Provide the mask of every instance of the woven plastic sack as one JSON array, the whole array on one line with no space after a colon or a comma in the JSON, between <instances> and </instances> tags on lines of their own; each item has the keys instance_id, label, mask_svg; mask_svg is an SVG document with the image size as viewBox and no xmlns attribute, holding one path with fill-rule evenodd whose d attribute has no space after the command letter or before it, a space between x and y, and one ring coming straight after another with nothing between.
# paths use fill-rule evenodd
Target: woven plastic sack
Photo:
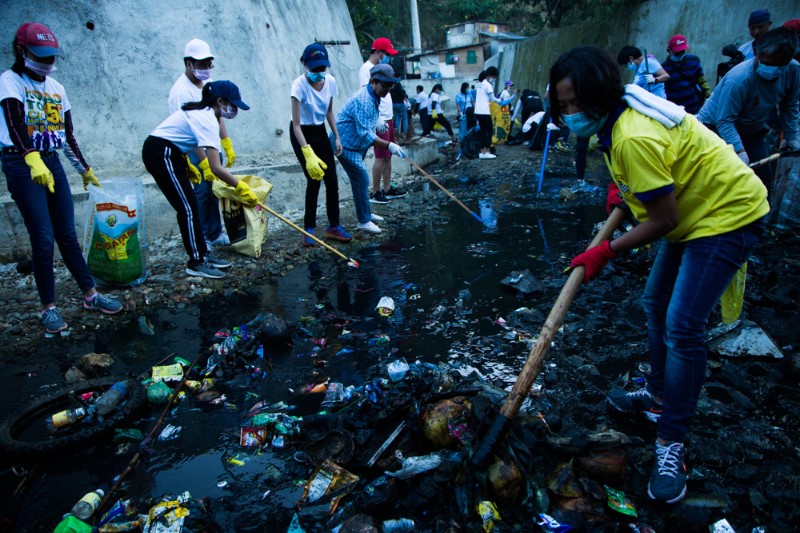
<instances>
[{"instance_id":1,"label":"woven plastic sack","mask_svg":"<svg viewBox=\"0 0 800 533\"><path fill-rule=\"evenodd\" d=\"M98 283L109 285L134 286L140 284L146 279L148 271L148 251L143 186L140 178L116 178L112 181L103 181L100 187L89 185L89 201L84 236L83 252L89 271Z\"/></svg>"},{"instance_id":2,"label":"woven plastic sack","mask_svg":"<svg viewBox=\"0 0 800 533\"><path fill-rule=\"evenodd\" d=\"M259 206L248 208L239 202L234 188L216 179L213 183L213 192L219 198L224 224L233 249L241 254L256 258L260 256L262 245L266 240L268 228L268 222L267 213ZM249 175L241 175L236 177L248 184L257 197L260 203L265 203L273 185L260 177Z\"/></svg>"}]
</instances>

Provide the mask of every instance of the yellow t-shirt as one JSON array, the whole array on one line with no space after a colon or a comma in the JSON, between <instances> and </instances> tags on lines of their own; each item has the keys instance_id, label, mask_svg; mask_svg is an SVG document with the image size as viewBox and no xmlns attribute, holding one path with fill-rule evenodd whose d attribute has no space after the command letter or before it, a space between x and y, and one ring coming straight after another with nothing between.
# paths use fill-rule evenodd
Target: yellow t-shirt
<instances>
[{"instance_id":1,"label":"yellow t-shirt","mask_svg":"<svg viewBox=\"0 0 800 533\"><path fill-rule=\"evenodd\" d=\"M686 116L681 125L669 129L649 117L629 108L622 112L613 127L610 157L606 155L606 163L626 202L635 217L642 223L649 218L642 202L672 191L676 198L679 215L679 225L665 237L672 242L679 242L726 233L745 226L769 213L766 188L753 171L744 164L730 146L690 115Z\"/></svg>"}]
</instances>

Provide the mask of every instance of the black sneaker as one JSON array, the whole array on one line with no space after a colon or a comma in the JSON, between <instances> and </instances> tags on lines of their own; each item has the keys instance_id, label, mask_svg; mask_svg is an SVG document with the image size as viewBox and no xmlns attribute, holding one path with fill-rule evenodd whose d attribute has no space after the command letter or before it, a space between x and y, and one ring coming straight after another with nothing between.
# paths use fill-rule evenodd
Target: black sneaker
<instances>
[{"instance_id":1,"label":"black sneaker","mask_svg":"<svg viewBox=\"0 0 800 533\"><path fill-rule=\"evenodd\" d=\"M387 191L381 193L388 199L400 198L405 196L409 193L393 186Z\"/></svg>"},{"instance_id":2,"label":"black sneaker","mask_svg":"<svg viewBox=\"0 0 800 533\"><path fill-rule=\"evenodd\" d=\"M645 388L632 392L627 392L621 389L615 388L608 393L607 398L609 404L621 412L630 413L635 413L642 412L651 422L657 422L662 412L662 404L657 401Z\"/></svg>"},{"instance_id":3,"label":"black sneaker","mask_svg":"<svg viewBox=\"0 0 800 533\"><path fill-rule=\"evenodd\" d=\"M656 464L652 472L648 486L648 495L651 499L668 504L672 504L681 500L686 495L686 483L687 477L685 465L683 461L684 455L684 447L682 443L675 442L665 446L660 444L657 439L656 444Z\"/></svg>"},{"instance_id":4,"label":"black sneaker","mask_svg":"<svg viewBox=\"0 0 800 533\"><path fill-rule=\"evenodd\" d=\"M388 197L384 194L383 190L380 190L370 195L370 200L369 198L370 203L382 204L386 204L390 201Z\"/></svg>"}]
</instances>

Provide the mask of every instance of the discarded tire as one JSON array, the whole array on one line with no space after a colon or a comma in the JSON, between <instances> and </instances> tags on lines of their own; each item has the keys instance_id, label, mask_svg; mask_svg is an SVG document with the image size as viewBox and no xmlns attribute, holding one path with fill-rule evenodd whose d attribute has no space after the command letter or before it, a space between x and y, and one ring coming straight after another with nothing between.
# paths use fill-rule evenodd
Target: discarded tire
<instances>
[{"instance_id":1,"label":"discarded tire","mask_svg":"<svg viewBox=\"0 0 800 533\"><path fill-rule=\"evenodd\" d=\"M20 456L33 456L73 450L94 442L130 418L144 403L146 398L144 389L137 381L125 378L108 377L96 380L91 380L61 389L37 400L9 416L0 425L0 452ZM63 435L41 435L28 438L23 434L26 429L38 424L44 429L44 421L47 416L69 407L69 395L77 395L96 390L105 391L118 381L124 381L128 387L129 395L117 408L113 413L102 421L84 427L78 426L65 431Z\"/></svg>"}]
</instances>

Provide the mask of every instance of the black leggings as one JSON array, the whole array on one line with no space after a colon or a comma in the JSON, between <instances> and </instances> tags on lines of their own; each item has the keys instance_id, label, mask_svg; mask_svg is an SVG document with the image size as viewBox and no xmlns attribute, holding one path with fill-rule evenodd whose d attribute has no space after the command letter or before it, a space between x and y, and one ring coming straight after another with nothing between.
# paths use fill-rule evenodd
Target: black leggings
<instances>
[{"instance_id":1,"label":"black leggings","mask_svg":"<svg viewBox=\"0 0 800 533\"><path fill-rule=\"evenodd\" d=\"M178 224L182 237L185 249L190 258L188 265L192 267L202 263L207 252L207 246L202 233L197 203L193 189L187 173L188 169L184 156L178 147L169 141L158 137L150 136L144 142L142 153L143 162L147 170L152 176L171 206L176 210Z\"/></svg>"},{"instance_id":2,"label":"black leggings","mask_svg":"<svg viewBox=\"0 0 800 533\"><path fill-rule=\"evenodd\" d=\"M330 228L340 225L338 185L333 149L329 140L324 124L316 125L301 125L301 130L307 142L315 153L327 166L322 180L318 181L310 178L305 167L305 159L298 141L294 133L292 124L290 121L290 141L296 156L300 163L307 181L305 200L304 228L309 229L316 228L317 203L321 184L323 180L326 188L326 209Z\"/></svg>"},{"instance_id":3,"label":"black leggings","mask_svg":"<svg viewBox=\"0 0 800 533\"><path fill-rule=\"evenodd\" d=\"M491 115L475 114L477 120L480 127L481 136L480 137L481 141L480 146L482 148L490 148L492 144L493 130L493 124Z\"/></svg>"},{"instance_id":4,"label":"black leggings","mask_svg":"<svg viewBox=\"0 0 800 533\"><path fill-rule=\"evenodd\" d=\"M432 130L435 124L438 123L442 125L451 137L453 136L453 131L451 126L449 122L443 113L437 113L437 118L433 120L432 115L428 122L427 127L424 127L422 135L428 135Z\"/></svg>"}]
</instances>

